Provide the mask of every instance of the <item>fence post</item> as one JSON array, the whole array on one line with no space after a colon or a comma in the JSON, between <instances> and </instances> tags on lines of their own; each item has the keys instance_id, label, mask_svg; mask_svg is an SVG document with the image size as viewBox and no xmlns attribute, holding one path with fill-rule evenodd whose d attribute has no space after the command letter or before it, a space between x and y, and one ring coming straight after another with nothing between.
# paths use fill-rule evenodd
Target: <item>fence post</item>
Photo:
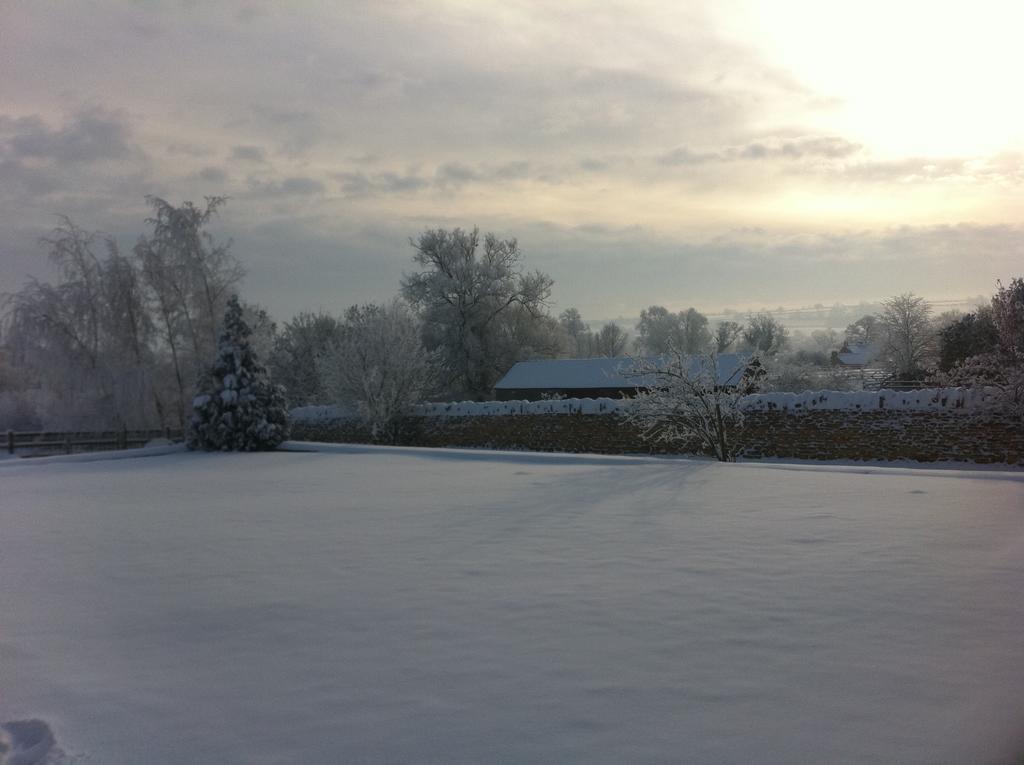
<instances>
[{"instance_id":1,"label":"fence post","mask_svg":"<svg viewBox=\"0 0 1024 765\"><path fill-rule=\"evenodd\" d=\"M14 454L15 444L14 430L7 430L7 443L8 453L12 455Z\"/></svg>"},{"instance_id":2,"label":"fence post","mask_svg":"<svg viewBox=\"0 0 1024 765\"><path fill-rule=\"evenodd\" d=\"M72 454L72 449L70 436L65 436L64 447L66 454Z\"/></svg>"},{"instance_id":3,"label":"fence post","mask_svg":"<svg viewBox=\"0 0 1024 765\"><path fill-rule=\"evenodd\" d=\"M119 435L119 447L122 449L127 449L127 442L128 442L126 425L123 425L121 431Z\"/></svg>"},{"instance_id":4,"label":"fence post","mask_svg":"<svg viewBox=\"0 0 1024 765\"><path fill-rule=\"evenodd\" d=\"M170 426L165 426L165 439L170 442L171 440L171 430Z\"/></svg>"}]
</instances>

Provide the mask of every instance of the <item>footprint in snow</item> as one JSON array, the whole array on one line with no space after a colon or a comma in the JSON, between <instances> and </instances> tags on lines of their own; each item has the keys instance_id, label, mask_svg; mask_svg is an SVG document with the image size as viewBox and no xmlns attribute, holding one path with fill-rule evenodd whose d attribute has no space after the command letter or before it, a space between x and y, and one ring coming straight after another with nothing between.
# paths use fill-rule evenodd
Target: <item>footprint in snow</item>
<instances>
[{"instance_id":1,"label":"footprint in snow","mask_svg":"<svg viewBox=\"0 0 1024 765\"><path fill-rule=\"evenodd\" d=\"M38 719L5 722L0 725L0 765L56 765L67 762L56 745L54 735L46 722Z\"/></svg>"}]
</instances>

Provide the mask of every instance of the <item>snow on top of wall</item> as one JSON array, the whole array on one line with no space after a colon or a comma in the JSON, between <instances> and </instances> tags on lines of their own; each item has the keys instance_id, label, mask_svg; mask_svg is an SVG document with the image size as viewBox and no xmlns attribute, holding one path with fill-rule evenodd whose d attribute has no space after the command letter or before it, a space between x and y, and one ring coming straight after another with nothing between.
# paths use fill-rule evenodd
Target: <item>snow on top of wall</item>
<instances>
[{"instance_id":1,"label":"snow on top of wall","mask_svg":"<svg viewBox=\"0 0 1024 765\"><path fill-rule=\"evenodd\" d=\"M992 392L984 389L936 388L907 391L898 391L887 389L875 391L806 391L802 393L762 393L746 396L741 399L741 407L747 411L787 410L791 411L830 410L865 411L872 410L955 410L976 409L992 404Z\"/></svg>"},{"instance_id":2,"label":"snow on top of wall","mask_svg":"<svg viewBox=\"0 0 1024 765\"><path fill-rule=\"evenodd\" d=\"M940 388L909 391L880 390L876 391L806 391L802 393L763 393L746 396L741 399L741 407L747 411L786 411L795 413L820 410L847 411L899 410L908 411L975 411L994 404L994 392L988 389ZM630 405L630 399L594 398L570 398L558 400L524 401L470 401L422 404L414 408L412 415L426 417L458 417L500 415L580 414L611 414L625 411ZM353 417L353 413L334 406L308 406L290 410L292 423L316 425Z\"/></svg>"},{"instance_id":3,"label":"snow on top of wall","mask_svg":"<svg viewBox=\"0 0 1024 765\"><path fill-rule=\"evenodd\" d=\"M353 412L334 405L311 405L293 408L289 412L289 418L292 423L312 425L326 424L343 419L349 419L355 416Z\"/></svg>"}]
</instances>

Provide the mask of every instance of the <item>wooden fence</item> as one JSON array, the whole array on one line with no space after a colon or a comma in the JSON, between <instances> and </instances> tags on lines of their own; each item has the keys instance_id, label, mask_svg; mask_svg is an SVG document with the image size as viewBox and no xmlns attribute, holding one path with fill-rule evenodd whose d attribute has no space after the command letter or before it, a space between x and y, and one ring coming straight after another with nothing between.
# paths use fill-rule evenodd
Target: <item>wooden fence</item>
<instances>
[{"instance_id":1,"label":"wooden fence","mask_svg":"<svg viewBox=\"0 0 1024 765\"><path fill-rule=\"evenodd\" d=\"M154 439L163 438L173 441L181 441L184 437L183 430L166 428L147 430L117 430L82 432L37 431L33 432L7 431L6 440L7 452L12 455L17 451L29 450L46 453L62 452L68 455L76 450L81 451L123 449L140 447Z\"/></svg>"}]
</instances>

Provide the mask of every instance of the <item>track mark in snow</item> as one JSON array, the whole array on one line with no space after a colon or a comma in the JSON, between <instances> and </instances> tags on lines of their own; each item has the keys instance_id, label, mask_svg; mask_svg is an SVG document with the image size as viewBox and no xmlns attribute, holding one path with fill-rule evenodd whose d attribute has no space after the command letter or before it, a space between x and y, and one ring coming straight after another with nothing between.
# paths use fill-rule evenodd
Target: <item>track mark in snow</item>
<instances>
[{"instance_id":1,"label":"track mark in snow","mask_svg":"<svg viewBox=\"0 0 1024 765\"><path fill-rule=\"evenodd\" d=\"M62 752L56 747L55 738L48 724L40 719L12 721L0 725L0 765L56 765L61 762L65 762Z\"/></svg>"}]
</instances>

